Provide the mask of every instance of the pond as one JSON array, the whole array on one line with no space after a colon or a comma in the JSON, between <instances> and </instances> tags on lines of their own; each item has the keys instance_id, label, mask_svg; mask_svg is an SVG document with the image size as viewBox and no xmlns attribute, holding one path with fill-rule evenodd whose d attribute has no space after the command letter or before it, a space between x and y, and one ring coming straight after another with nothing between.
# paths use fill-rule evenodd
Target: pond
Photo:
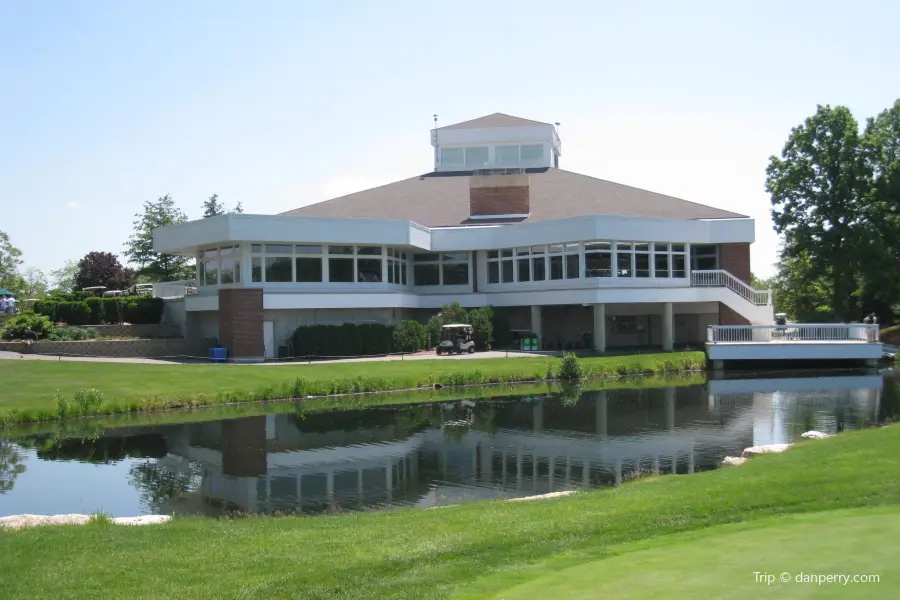
<instances>
[{"instance_id":1,"label":"pond","mask_svg":"<svg viewBox=\"0 0 900 600\"><path fill-rule=\"evenodd\" d=\"M792 378L732 378L699 385L595 391L563 396L537 395L315 412L297 410L256 416L171 425L111 427L90 432L90 422L50 426L42 433L0 440L0 516L25 513L44 514L102 512L114 516L163 513L215 516L230 512L315 514L386 509L400 506L433 507L485 499L520 497L557 491L618 485L633 478L656 473L686 474L714 468L726 455L738 455L747 446L793 441L810 428L830 433L872 426L900 416L899 378L892 373Z\"/></svg>"}]
</instances>

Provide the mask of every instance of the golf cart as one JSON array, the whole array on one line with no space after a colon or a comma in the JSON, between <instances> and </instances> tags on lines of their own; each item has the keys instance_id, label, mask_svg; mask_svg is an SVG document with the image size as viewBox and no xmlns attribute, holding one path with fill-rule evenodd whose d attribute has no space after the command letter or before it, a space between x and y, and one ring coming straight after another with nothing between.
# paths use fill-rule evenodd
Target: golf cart
<instances>
[{"instance_id":1,"label":"golf cart","mask_svg":"<svg viewBox=\"0 0 900 600\"><path fill-rule=\"evenodd\" d=\"M442 353L451 354L453 353L460 354L464 352L475 353L475 344L473 338L473 326L466 324L449 324L443 326L441 330L441 340L436 349L436 354L441 355Z\"/></svg>"}]
</instances>

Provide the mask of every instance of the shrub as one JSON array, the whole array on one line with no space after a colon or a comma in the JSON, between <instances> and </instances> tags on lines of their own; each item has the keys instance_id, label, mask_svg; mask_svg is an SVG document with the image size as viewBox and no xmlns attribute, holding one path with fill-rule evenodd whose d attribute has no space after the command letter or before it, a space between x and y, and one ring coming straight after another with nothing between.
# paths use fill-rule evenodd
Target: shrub
<instances>
[{"instance_id":1,"label":"shrub","mask_svg":"<svg viewBox=\"0 0 900 600\"><path fill-rule=\"evenodd\" d=\"M101 324L102 306L102 298L96 297L91 297L84 300L90 310L89 321L88 323L92 325L97 325Z\"/></svg>"},{"instance_id":2,"label":"shrub","mask_svg":"<svg viewBox=\"0 0 900 600\"><path fill-rule=\"evenodd\" d=\"M81 341L96 338L98 335L96 330L91 328L69 327L56 327L49 332L46 339L53 341Z\"/></svg>"},{"instance_id":3,"label":"shrub","mask_svg":"<svg viewBox=\"0 0 900 600\"><path fill-rule=\"evenodd\" d=\"M15 316L5 321L0 336L6 339L24 339L26 335L29 331L33 331L39 338L44 338L53 328L53 323L47 316L33 313L26 312Z\"/></svg>"},{"instance_id":4,"label":"shrub","mask_svg":"<svg viewBox=\"0 0 900 600\"><path fill-rule=\"evenodd\" d=\"M50 321L55 322L57 319L56 314L56 310L58 302L53 300L43 300L35 303L33 309L34 313L48 317Z\"/></svg>"},{"instance_id":5,"label":"shrub","mask_svg":"<svg viewBox=\"0 0 900 600\"><path fill-rule=\"evenodd\" d=\"M473 332L476 348L480 350L490 350L493 342L493 311L491 307L483 307L472 310L468 314L468 321L473 327Z\"/></svg>"},{"instance_id":6,"label":"shrub","mask_svg":"<svg viewBox=\"0 0 900 600\"><path fill-rule=\"evenodd\" d=\"M394 329L393 334L393 347L394 351L407 352L415 352L427 348L429 343L428 332L425 325L413 320L401 321Z\"/></svg>"},{"instance_id":7,"label":"shrub","mask_svg":"<svg viewBox=\"0 0 900 600\"><path fill-rule=\"evenodd\" d=\"M125 297L119 298L119 313L122 321L134 324L158 324L161 320L164 308L164 304L161 298L155 298L143 296L136 297Z\"/></svg>"},{"instance_id":8,"label":"shrub","mask_svg":"<svg viewBox=\"0 0 900 600\"><path fill-rule=\"evenodd\" d=\"M88 415L93 413L99 408L103 401L103 395L99 390L93 389L81 389L74 394L74 403L81 415Z\"/></svg>"},{"instance_id":9,"label":"shrub","mask_svg":"<svg viewBox=\"0 0 900 600\"><path fill-rule=\"evenodd\" d=\"M296 329L291 339L294 356L308 356L331 357L387 354L392 350L393 327L379 324L344 324L342 325L325 325L303 326Z\"/></svg>"},{"instance_id":10,"label":"shrub","mask_svg":"<svg viewBox=\"0 0 900 600\"><path fill-rule=\"evenodd\" d=\"M105 324L116 324L121 322L119 307L119 299L114 297L101 298L101 321Z\"/></svg>"},{"instance_id":11,"label":"shrub","mask_svg":"<svg viewBox=\"0 0 900 600\"><path fill-rule=\"evenodd\" d=\"M72 302L59 302L56 309L57 316L57 320L72 325L87 325L90 320L90 309L84 301Z\"/></svg>"},{"instance_id":12,"label":"shrub","mask_svg":"<svg viewBox=\"0 0 900 600\"><path fill-rule=\"evenodd\" d=\"M561 361L557 374L557 378L564 380L581 380L584 376L583 366L574 353L565 353Z\"/></svg>"}]
</instances>

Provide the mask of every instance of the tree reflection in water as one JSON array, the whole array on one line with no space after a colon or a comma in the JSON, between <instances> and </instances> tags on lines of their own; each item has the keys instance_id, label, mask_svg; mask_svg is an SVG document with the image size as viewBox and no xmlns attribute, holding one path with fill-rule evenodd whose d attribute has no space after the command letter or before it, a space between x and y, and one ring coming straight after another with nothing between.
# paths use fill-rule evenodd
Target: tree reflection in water
<instances>
[{"instance_id":1,"label":"tree reflection in water","mask_svg":"<svg viewBox=\"0 0 900 600\"><path fill-rule=\"evenodd\" d=\"M24 453L20 451L18 446L5 440L0 440L0 495L13 489L17 477L26 471L26 467L24 463L25 457Z\"/></svg>"},{"instance_id":2,"label":"tree reflection in water","mask_svg":"<svg viewBox=\"0 0 900 600\"><path fill-rule=\"evenodd\" d=\"M132 465L129 470L129 483L138 489L142 502L151 513L162 513L165 506L171 501L199 488L201 484L201 474L199 465L183 462L172 464L163 460L149 460Z\"/></svg>"}]
</instances>

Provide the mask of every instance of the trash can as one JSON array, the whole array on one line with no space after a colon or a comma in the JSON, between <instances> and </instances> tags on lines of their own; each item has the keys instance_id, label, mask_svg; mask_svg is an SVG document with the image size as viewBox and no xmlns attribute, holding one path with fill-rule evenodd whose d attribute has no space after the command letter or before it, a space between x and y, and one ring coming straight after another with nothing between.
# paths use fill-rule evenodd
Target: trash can
<instances>
[{"instance_id":1,"label":"trash can","mask_svg":"<svg viewBox=\"0 0 900 600\"><path fill-rule=\"evenodd\" d=\"M227 362L227 348L216 347L209 350L209 357L212 362Z\"/></svg>"}]
</instances>

